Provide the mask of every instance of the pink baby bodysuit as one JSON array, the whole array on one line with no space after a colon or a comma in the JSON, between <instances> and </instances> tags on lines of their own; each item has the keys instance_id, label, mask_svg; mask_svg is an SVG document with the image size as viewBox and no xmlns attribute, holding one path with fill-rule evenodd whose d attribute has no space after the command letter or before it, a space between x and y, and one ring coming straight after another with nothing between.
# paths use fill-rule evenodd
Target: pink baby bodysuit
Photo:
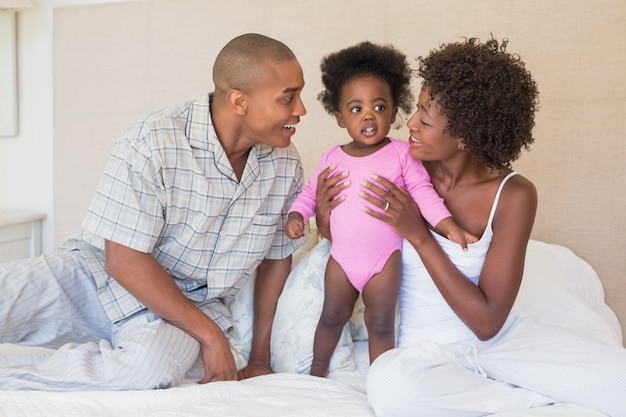
<instances>
[{"instance_id":1,"label":"pink baby bodysuit","mask_svg":"<svg viewBox=\"0 0 626 417\"><path fill-rule=\"evenodd\" d=\"M343 269L351 283L357 290L362 291L373 275L379 273L393 252L401 248L402 238L385 223L368 215L361 207L370 204L359 195L362 180L373 181L371 175L376 174L386 178L401 188L406 189L418 204L425 219L432 225L438 224L442 219L451 216L442 199L433 188L428 174L421 162L414 159L409 154L407 142L390 138L390 143L374 153L363 157L354 157L345 153L340 146L335 146L323 154L315 172L291 207L290 211L298 211L306 220L315 214L315 195L318 175L328 166L336 165L335 173L348 171L351 184L344 192L346 199L330 213L330 228L332 237L331 254Z\"/></svg>"}]
</instances>

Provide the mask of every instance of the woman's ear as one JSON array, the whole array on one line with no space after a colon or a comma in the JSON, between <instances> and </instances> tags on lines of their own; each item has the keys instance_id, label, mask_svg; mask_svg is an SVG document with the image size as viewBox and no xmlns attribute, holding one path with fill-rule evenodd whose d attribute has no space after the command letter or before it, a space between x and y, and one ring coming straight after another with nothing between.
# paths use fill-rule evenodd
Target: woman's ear
<instances>
[{"instance_id":1,"label":"woman's ear","mask_svg":"<svg viewBox=\"0 0 626 417\"><path fill-rule=\"evenodd\" d=\"M235 89L227 91L226 98L228 102L237 114L242 115L246 114L247 108L247 102L245 94L239 90Z\"/></svg>"},{"instance_id":2,"label":"woman's ear","mask_svg":"<svg viewBox=\"0 0 626 417\"><path fill-rule=\"evenodd\" d=\"M457 145L458 149L462 151L465 150L465 145L462 138L460 138L458 139L458 143Z\"/></svg>"},{"instance_id":3,"label":"woman's ear","mask_svg":"<svg viewBox=\"0 0 626 417\"><path fill-rule=\"evenodd\" d=\"M337 123L339 127L344 128L346 127L345 121L343 117L340 112L336 111L335 110L334 114L336 118Z\"/></svg>"}]
</instances>

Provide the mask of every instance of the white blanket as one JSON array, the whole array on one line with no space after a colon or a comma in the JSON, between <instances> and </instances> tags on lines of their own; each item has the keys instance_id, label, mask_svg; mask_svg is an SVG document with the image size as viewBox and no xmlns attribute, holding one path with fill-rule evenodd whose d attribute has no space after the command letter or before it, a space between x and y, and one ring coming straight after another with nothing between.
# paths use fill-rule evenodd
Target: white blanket
<instances>
[{"instance_id":1,"label":"white blanket","mask_svg":"<svg viewBox=\"0 0 626 417\"><path fill-rule=\"evenodd\" d=\"M87 416L91 417L108 416L238 416L371 416L364 394L355 391L343 384L330 380L295 374L275 374L239 382L225 382L202 385L196 384L176 387L164 390L133 392L88 392L66 393L36 392L8 392L2 394L0 414L8 416Z\"/></svg>"},{"instance_id":2,"label":"white blanket","mask_svg":"<svg viewBox=\"0 0 626 417\"><path fill-rule=\"evenodd\" d=\"M367 340L358 340L362 331L359 314L355 314L349 328L356 341L342 347L343 363L349 358L354 367L337 365L328 378L319 378L292 372L279 373L237 382L221 382L199 385L191 377L181 386L163 390L115 392L76 392L0 391L0 416L75 416L79 417L156 416L256 416L260 417L335 416L373 417L364 390L364 380L368 365ZM591 267L567 248L531 240L528 251L524 280L516 303L543 321L584 332L607 343L621 344L621 331L615 315L604 302L603 289L597 276ZM568 404L556 404L552 406L497 414L493 417L597 417L602 415L594 411ZM323 241L295 267L290 280L302 281L303 269L320 272L328 250L327 244ZM23 356L47 354L46 350L0 345L0 363L11 355L12 362ZM280 304L286 311L294 297L302 307L302 291L307 291L308 297L320 297L317 293L289 282ZM277 348L289 338L286 334L296 331L285 313L274 327ZM307 334L298 335L298 340L309 337L310 327L305 326L296 330ZM298 354L303 358L308 357L309 351Z\"/></svg>"}]
</instances>

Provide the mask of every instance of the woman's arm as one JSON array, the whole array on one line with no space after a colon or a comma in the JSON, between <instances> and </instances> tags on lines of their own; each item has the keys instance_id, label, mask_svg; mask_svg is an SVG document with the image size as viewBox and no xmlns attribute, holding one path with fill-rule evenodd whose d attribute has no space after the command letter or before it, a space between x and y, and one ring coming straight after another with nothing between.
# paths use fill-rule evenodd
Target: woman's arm
<instances>
[{"instance_id":1,"label":"woman's arm","mask_svg":"<svg viewBox=\"0 0 626 417\"><path fill-rule=\"evenodd\" d=\"M321 236L331 241L330 224L330 212L338 205L344 201L345 197L344 195L337 197L341 191L350 185L350 181L344 181L348 175L348 171L343 171L335 175L330 175L337 167L333 165L324 169L318 176L316 195L316 223Z\"/></svg>"},{"instance_id":2,"label":"woman's arm","mask_svg":"<svg viewBox=\"0 0 626 417\"><path fill-rule=\"evenodd\" d=\"M364 192L364 198L383 209L386 201L390 201L390 205L386 213L380 213L364 208L371 215L387 223L412 244L418 253L437 287L446 301L464 323L482 340L491 338L499 331L508 316L518 291L522 278L526 248L534 221L537 204L536 190L532 183L518 175L510 179L503 189L493 222L494 235L481 272L478 286L474 285L455 267L430 233L423 220L416 203L403 191L385 179L379 177L374 180L382 185L386 190L369 181L365 186L373 195Z\"/></svg>"}]
</instances>

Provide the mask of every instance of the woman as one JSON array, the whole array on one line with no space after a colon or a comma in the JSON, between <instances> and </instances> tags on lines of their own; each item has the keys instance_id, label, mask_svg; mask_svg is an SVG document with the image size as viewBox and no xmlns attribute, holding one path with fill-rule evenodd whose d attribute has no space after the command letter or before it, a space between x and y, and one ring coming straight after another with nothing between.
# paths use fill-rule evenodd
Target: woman
<instances>
[{"instance_id":1,"label":"woman","mask_svg":"<svg viewBox=\"0 0 626 417\"><path fill-rule=\"evenodd\" d=\"M536 84L518 56L506 52L506 42L469 40L445 45L420 60L419 74L423 79L417 110L409 121L411 157L422 160L436 189L461 227L481 239L464 252L456 245L427 228L416 203L402 190L384 178L376 177L364 184L363 198L386 212L363 208L368 214L389 224L405 238L403 249L403 280L400 297L401 317L397 348L382 355L372 364L367 381L368 399L378 416L474 416L544 405L560 401L580 404L615 417L626 411L623 389L626 384L626 351L623 347L606 345L572 332L544 328L513 307L522 279L525 255L537 208L537 192L532 182L511 170L511 163L533 142L532 131L538 101ZM342 178L323 172L319 178L317 222L322 233L330 239L327 224L330 211L342 201L334 198L343 189Z\"/></svg>"}]
</instances>

